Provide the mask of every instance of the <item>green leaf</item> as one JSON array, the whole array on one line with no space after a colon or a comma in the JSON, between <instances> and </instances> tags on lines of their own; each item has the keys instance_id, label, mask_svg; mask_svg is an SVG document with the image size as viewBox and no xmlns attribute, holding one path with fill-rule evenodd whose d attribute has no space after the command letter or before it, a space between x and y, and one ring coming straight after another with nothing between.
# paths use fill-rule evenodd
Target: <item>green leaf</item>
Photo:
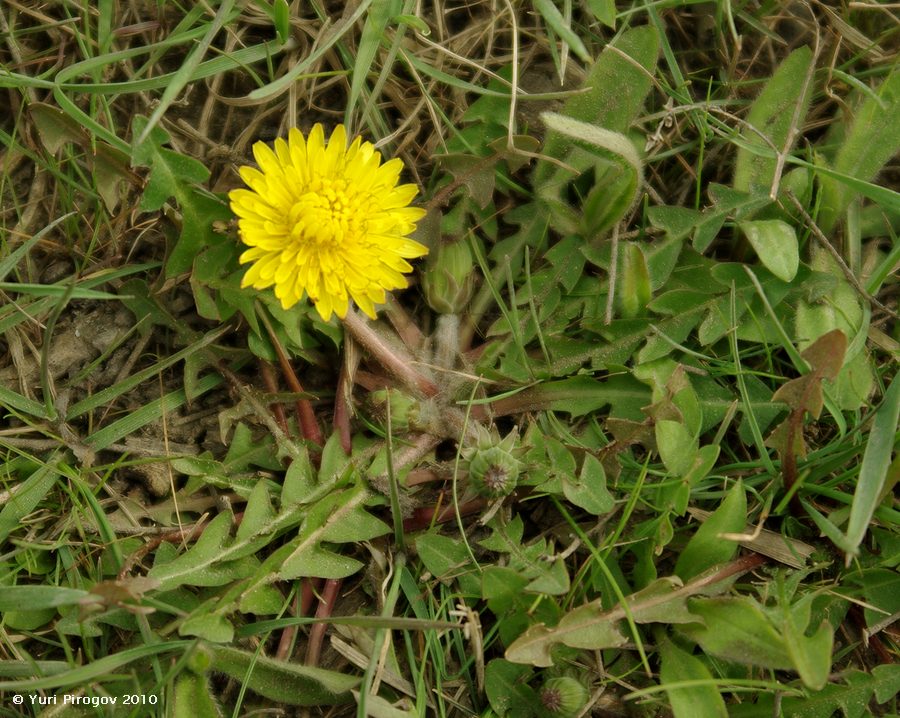
<instances>
[{"instance_id":1,"label":"green leaf","mask_svg":"<svg viewBox=\"0 0 900 718\"><path fill-rule=\"evenodd\" d=\"M699 448L694 463L688 472L684 475L683 479L687 484L692 487L696 485L704 478L705 478L715 465L720 452L720 445L710 444ZM680 513L687 509L685 506Z\"/></svg>"},{"instance_id":2,"label":"green leaf","mask_svg":"<svg viewBox=\"0 0 900 718\"><path fill-rule=\"evenodd\" d=\"M747 238L763 265L779 278L787 282L792 281L796 275L799 265L799 252L798 241L794 229L784 221L777 219L772 220L757 220L740 222L738 226Z\"/></svg>"},{"instance_id":3,"label":"green leaf","mask_svg":"<svg viewBox=\"0 0 900 718\"><path fill-rule=\"evenodd\" d=\"M659 36L655 29L647 25L627 30L602 52L591 68L583 84L584 92L573 95L563 106L561 114L579 121L602 127L614 132L625 133L642 108L646 97L652 88L659 48ZM543 151L550 157L564 158L568 144L564 137L549 132ZM536 166L534 186L541 187L557 169L553 163L541 159Z\"/></svg>"},{"instance_id":4,"label":"green leaf","mask_svg":"<svg viewBox=\"0 0 900 718\"><path fill-rule=\"evenodd\" d=\"M615 29L616 11L615 4L615 0L587 0L588 8L597 20L611 29Z\"/></svg>"},{"instance_id":5,"label":"green leaf","mask_svg":"<svg viewBox=\"0 0 900 718\"><path fill-rule=\"evenodd\" d=\"M621 247L621 265L618 280L617 296L622 318L633 318L644 314L651 297L651 289L650 278L645 257L638 244L626 241Z\"/></svg>"},{"instance_id":6,"label":"green leaf","mask_svg":"<svg viewBox=\"0 0 900 718\"><path fill-rule=\"evenodd\" d=\"M269 501L262 489L255 489L255 502L258 506L252 509L251 530L240 532L232 539L230 535L234 517L230 511L220 514L207 525L195 544L184 553L172 560L163 563L157 562L149 572L148 576L159 581L161 591L170 590L184 584L199 586L218 586L252 575L259 566L259 560L255 556L259 549L273 541L278 534L299 523L303 515L301 507L295 505L284 507L276 516L264 505Z\"/></svg>"},{"instance_id":7,"label":"green leaf","mask_svg":"<svg viewBox=\"0 0 900 718\"><path fill-rule=\"evenodd\" d=\"M268 585L257 585L240 595L239 611L246 614L267 615L280 613L284 605L285 598L276 587Z\"/></svg>"},{"instance_id":8,"label":"green leaf","mask_svg":"<svg viewBox=\"0 0 900 718\"><path fill-rule=\"evenodd\" d=\"M579 35L575 32L556 6L552 0L533 0L534 7L541 15L550 27L571 49L582 61L589 62L591 58Z\"/></svg>"},{"instance_id":9,"label":"green leaf","mask_svg":"<svg viewBox=\"0 0 900 718\"><path fill-rule=\"evenodd\" d=\"M362 485L355 487L336 492L322 498L309 510L300 533L300 536L315 535L317 541L325 541L335 543L348 543L366 541L389 532L389 526L366 511L365 504L374 496Z\"/></svg>"},{"instance_id":10,"label":"green leaf","mask_svg":"<svg viewBox=\"0 0 900 718\"><path fill-rule=\"evenodd\" d=\"M274 517L274 510L271 503L268 486L265 481L258 481L251 492L235 537L239 541L246 541L259 533Z\"/></svg>"},{"instance_id":11,"label":"green leaf","mask_svg":"<svg viewBox=\"0 0 900 718\"><path fill-rule=\"evenodd\" d=\"M664 419L655 422L655 434L657 446L661 458L668 471L675 476L682 477L693 467L698 449L698 440L682 422Z\"/></svg>"},{"instance_id":12,"label":"green leaf","mask_svg":"<svg viewBox=\"0 0 900 718\"><path fill-rule=\"evenodd\" d=\"M290 551L280 563L279 576L283 581L303 576L313 576L325 578L342 578L356 572L362 565L359 561L343 556L323 546L323 542L339 543L364 541L389 532L388 525L365 512L365 505L373 496L364 486L360 486L331 493L318 501L309 509L297 538L289 544Z\"/></svg>"},{"instance_id":13,"label":"green leaf","mask_svg":"<svg viewBox=\"0 0 900 718\"><path fill-rule=\"evenodd\" d=\"M560 114L545 112L540 117L553 136L565 138L567 150L564 161L579 172L593 170L594 182L581 208L573 207L565 198L568 186L576 177L561 170L554 174L553 179L539 185L540 196L551 205L555 217L561 212L559 219L571 223L573 230L583 226L582 231L593 237L613 224L624 215L638 197L643 180L643 164L632 141L623 134ZM608 160L618 165L616 175L623 179L619 191L613 190L610 181L601 179L607 165Z\"/></svg>"},{"instance_id":14,"label":"green leaf","mask_svg":"<svg viewBox=\"0 0 900 718\"><path fill-rule=\"evenodd\" d=\"M157 211L171 198L177 200L182 216L182 226L180 236L167 261L166 270L168 277L189 270L196 256L208 245L214 243L216 236L212 229L214 220L224 220L232 217L230 210L222 201L211 195L202 192L195 186L205 182L209 177L209 171L201 162L162 146L170 141L169 134L159 127L152 127L143 141L137 140L149 127L148 120L138 114L132 121L132 133L136 139L132 149L132 163L136 166L150 167L150 174L142 197L140 211Z\"/></svg>"},{"instance_id":15,"label":"green leaf","mask_svg":"<svg viewBox=\"0 0 900 718\"><path fill-rule=\"evenodd\" d=\"M855 583L859 584L867 605L864 611L867 626L870 627L890 616L900 611L900 572L886 568L868 568L848 577ZM892 564L896 565L900 559L900 553L894 548ZM885 547L879 545L879 549L884 553Z\"/></svg>"},{"instance_id":16,"label":"green leaf","mask_svg":"<svg viewBox=\"0 0 900 718\"><path fill-rule=\"evenodd\" d=\"M745 218L770 205L772 202L767 193L760 191L747 191L735 189L715 183L710 183L708 190L710 200L717 211L732 215L737 220Z\"/></svg>"},{"instance_id":17,"label":"green leaf","mask_svg":"<svg viewBox=\"0 0 900 718\"><path fill-rule=\"evenodd\" d=\"M481 596L487 603L491 611L498 616L502 614L516 606L526 609L534 598L522 593L530 581L513 569L505 566L487 565L482 572Z\"/></svg>"},{"instance_id":18,"label":"green leaf","mask_svg":"<svg viewBox=\"0 0 900 718\"><path fill-rule=\"evenodd\" d=\"M709 293L690 289L671 289L654 298L648 305L651 310L659 314L670 316L681 315L698 309L702 309L702 305L709 300Z\"/></svg>"},{"instance_id":19,"label":"green leaf","mask_svg":"<svg viewBox=\"0 0 900 718\"><path fill-rule=\"evenodd\" d=\"M448 582L456 577L462 572L472 569L471 557L465 546L460 540L434 533L427 533L416 538L415 543L418 555L429 572L437 578Z\"/></svg>"},{"instance_id":20,"label":"green leaf","mask_svg":"<svg viewBox=\"0 0 900 718\"><path fill-rule=\"evenodd\" d=\"M369 73L373 71L376 56L382 44L385 31L392 18L402 9L399 3L394 0L373 0L366 18L360 38L354 54L354 60L351 78L350 92L344 119L345 124L349 126L352 111L359 106L359 101L365 87Z\"/></svg>"},{"instance_id":21,"label":"green leaf","mask_svg":"<svg viewBox=\"0 0 900 718\"><path fill-rule=\"evenodd\" d=\"M900 690L900 666L894 665L880 665L873 668L870 674L854 671L844 676L847 686L828 685L821 691L802 699L789 699L784 702L785 715L791 718L815 718L832 713L839 707L848 718L861 718L866 715L870 715L869 706L874 692L876 704L883 704L896 697Z\"/></svg>"},{"instance_id":22,"label":"green leaf","mask_svg":"<svg viewBox=\"0 0 900 718\"><path fill-rule=\"evenodd\" d=\"M587 415L607 406L611 407L610 413L614 416L628 416L642 418L641 408L650 402L651 395L647 386L628 375L614 376L602 381L583 375L560 380L545 382L537 386L526 389L508 398L491 402L494 413L499 414L547 409L569 413L574 418Z\"/></svg>"},{"instance_id":23,"label":"green leaf","mask_svg":"<svg viewBox=\"0 0 900 718\"><path fill-rule=\"evenodd\" d=\"M885 394L883 402L875 413L871 431L868 438L854 493L844 546L847 553L847 566L858 553L858 548L864 537L876 509L881 499L889 474L891 463L891 455L897 445L895 440L900 412L900 378L895 376Z\"/></svg>"},{"instance_id":24,"label":"green leaf","mask_svg":"<svg viewBox=\"0 0 900 718\"><path fill-rule=\"evenodd\" d=\"M216 197L205 193L198 188L186 187L179 197L179 204L182 214L182 226L179 238L169 255L166 265L167 276L172 276L188 271L202 249L220 239L213 229L213 223L217 221L230 220L233 216L227 205Z\"/></svg>"},{"instance_id":25,"label":"green leaf","mask_svg":"<svg viewBox=\"0 0 900 718\"><path fill-rule=\"evenodd\" d=\"M506 649L506 660L543 667L553 666L553 648L559 644L581 649L594 650L619 647L626 644L628 640L624 632L626 615L625 609L620 605L603 612L603 599L597 599L567 612L553 628L541 623L531 626ZM692 624L697 619L687 610L686 601L689 596L714 590L716 583L711 583L706 576L682 587L679 578L661 578L639 591L625 598L635 624L656 622Z\"/></svg>"},{"instance_id":26,"label":"green leaf","mask_svg":"<svg viewBox=\"0 0 900 718\"><path fill-rule=\"evenodd\" d=\"M614 499L607 489L606 475L602 465L594 456L586 454L578 482L563 480L563 490L566 497L569 501L592 514L599 515L609 513L615 506Z\"/></svg>"},{"instance_id":27,"label":"green leaf","mask_svg":"<svg viewBox=\"0 0 900 718\"><path fill-rule=\"evenodd\" d=\"M179 636L195 636L214 643L230 643L234 637L234 627L224 616L214 613L202 613L195 616L191 616L184 620L179 628Z\"/></svg>"},{"instance_id":28,"label":"green leaf","mask_svg":"<svg viewBox=\"0 0 900 718\"><path fill-rule=\"evenodd\" d=\"M334 671L300 665L296 663L282 661L229 647L215 646L210 648L213 654L212 668L247 686L253 692L278 703L301 706L328 706L348 702L351 697L349 692L360 684L359 678Z\"/></svg>"},{"instance_id":29,"label":"green leaf","mask_svg":"<svg viewBox=\"0 0 900 718\"><path fill-rule=\"evenodd\" d=\"M8 499L0 512L0 545L6 540L10 533L20 526L23 518L33 512L54 486L61 473L56 465L59 460L59 453L54 453L45 463L11 491Z\"/></svg>"},{"instance_id":30,"label":"green leaf","mask_svg":"<svg viewBox=\"0 0 900 718\"><path fill-rule=\"evenodd\" d=\"M150 175L142 197L141 211L157 211L170 198L182 199L185 185L195 184L205 182L209 176L209 170L197 160L162 146L170 141L169 134L159 127L153 127L146 140L132 146L132 160L135 166L150 167ZM136 139L143 133L148 124L147 119L137 114L132 120L132 133Z\"/></svg>"},{"instance_id":31,"label":"green leaf","mask_svg":"<svg viewBox=\"0 0 900 718\"><path fill-rule=\"evenodd\" d=\"M856 411L863 407L868 405L875 386L875 380L872 357L868 351L864 350L847 361L832 384L831 393L836 403L841 410L850 411Z\"/></svg>"},{"instance_id":32,"label":"green leaf","mask_svg":"<svg viewBox=\"0 0 900 718\"><path fill-rule=\"evenodd\" d=\"M296 458L292 461L285 474L280 500L282 507L304 503L316 487L315 474L308 453L304 447L300 458Z\"/></svg>"},{"instance_id":33,"label":"green leaf","mask_svg":"<svg viewBox=\"0 0 900 718\"><path fill-rule=\"evenodd\" d=\"M885 163L895 156L900 146L900 124L896 120L900 113L900 72L891 71L877 90L877 97L868 97L854 113L851 127L841 141L833 166L835 172L850 178L866 181L872 181ZM822 199L818 220L820 227L825 234L829 235L848 207L858 188L839 176L829 173L821 177Z\"/></svg>"},{"instance_id":34,"label":"green leaf","mask_svg":"<svg viewBox=\"0 0 900 718\"><path fill-rule=\"evenodd\" d=\"M775 153L790 151L794 136L803 125L811 97L810 85L813 56L809 46L803 46L793 51L778 68L754 103L747 118L748 127L743 129L735 163L734 188L738 190L769 193L774 179L777 163Z\"/></svg>"},{"instance_id":35,"label":"green leaf","mask_svg":"<svg viewBox=\"0 0 900 718\"><path fill-rule=\"evenodd\" d=\"M703 220L704 215L698 210L686 207L670 206L655 206L647 209L647 218L654 227L664 230L669 239L681 239L689 235Z\"/></svg>"},{"instance_id":36,"label":"green leaf","mask_svg":"<svg viewBox=\"0 0 900 718\"><path fill-rule=\"evenodd\" d=\"M26 610L33 611L64 606L78 605L82 600L90 596L89 592L83 590L46 585L25 585L23 586L0 586L0 611L5 612Z\"/></svg>"},{"instance_id":37,"label":"green leaf","mask_svg":"<svg viewBox=\"0 0 900 718\"><path fill-rule=\"evenodd\" d=\"M555 596L565 595L568 591L570 586L569 578L565 563L561 557L557 557L539 570L531 581L526 585L525 590L530 592ZM541 558L546 560L545 552L541 551Z\"/></svg>"},{"instance_id":38,"label":"green leaf","mask_svg":"<svg viewBox=\"0 0 900 718\"><path fill-rule=\"evenodd\" d=\"M666 691L675 718L727 718L728 714L723 698L716 689L711 674L702 660L676 647L670 640L666 639L660 645L659 650L661 659L660 682ZM667 683L679 683L684 681L707 681L708 685L695 685L678 688L666 688Z\"/></svg>"},{"instance_id":39,"label":"green leaf","mask_svg":"<svg viewBox=\"0 0 900 718\"><path fill-rule=\"evenodd\" d=\"M322 452L321 461L318 472L319 482L329 482L335 480L340 476L344 474L347 469L351 467L353 461L351 457L347 455L342 446L340 436L336 431L327 440ZM358 447L354 446L354 450Z\"/></svg>"},{"instance_id":40,"label":"green leaf","mask_svg":"<svg viewBox=\"0 0 900 718\"><path fill-rule=\"evenodd\" d=\"M690 624L680 629L698 643L708 654L741 664L780 670L790 670L794 666L785 646L783 636L756 602L747 597L724 597L718 598L695 599L689 602L690 611L702 620L702 624Z\"/></svg>"},{"instance_id":41,"label":"green leaf","mask_svg":"<svg viewBox=\"0 0 900 718\"><path fill-rule=\"evenodd\" d=\"M717 564L726 562L732 558L738 547L737 542L726 540L719 536L723 533L738 533L744 531L747 510L746 497L742 483L740 479L729 492L721 504L699 528L680 555L675 567L675 573L686 580Z\"/></svg>"},{"instance_id":42,"label":"green leaf","mask_svg":"<svg viewBox=\"0 0 900 718\"><path fill-rule=\"evenodd\" d=\"M290 562L285 561L281 566L278 574L279 580L292 580L302 577L312 577L330 579L345 578L354 574L360 570L364 564L356 559L342 555L319 544L301 542L301 546L290 553Z\"/></svg>"},{"instance_id":43,"label":"green leaf","mask_svg":"<svg viewBox=\"0 0 900 718\"><path fill-rule=\"evenodd\" d=\"M558 626L551 628L541 623L532 626L507 648L505 658L514 663L529 664L539 667L548 667L553 665L552 648L559 642L574 648L586 648L590 650L618 647L627 644L627 639L619 626L619 616L614 620L602 620L600 610L600 603L598 601L578 608L565 615Z\"/></svg>"},{"instance_id":44,"label":"green leaf","mask_svg":"<svg viewBox=\"0 0 900 718\"><path fill-rule=\"evenodd\" d=\"M290 36L290 10L287 0L274 0L273 5L273 22L278 40L282 43L286 43Z\"/></svg>"},{"instance_id":45,"label":"green leaf","mask_svg":"<svg viewBox=\"0 0 900 718\"><path fill-rule=\"evenodd\" d=\"M16 610L4 611L3 618L4 627L17 631L34 631L48 624L57 617L57 612L54 608L37 610ZM77 634L85 635L85 627L79 623ZM59 623L56 628L59 629Z\"/></svg>"},{"instance_id":46,"label":"green leaf","mask_svg":"<svg viewBox=\"0 0 900 718\"><path fill-rule=\"evenodd\" d=\"M549 220L564 233L600 234L614 224L632 204L641 183L642 164L633 143L625 136L651 88L651 79L655 71L659 40L655 29L645 26L627 31L613 43L615 49L607 47L594 64L584 84L585 92L577 94L567 101L558 115L543 116L548 127L542 154L563 161L565 167L547 160L539 160L535 168L533 184L550 210ZM579 207L570 202L572 190L583 199Z\"/></svg>"},{"instance_id":47,"label":"green leaf","mask_svg":"<svg viewBox=\"0 0 900 718\"><path fill-rule=\"evenodd\" d=\"M170 718L221 718L223 714L214 696L206 676L197 674L190 671L182 671L175 680L172 703L170 707Z\"/></svg>"},{"instance_id":48,"label":"green leaf","mask_svg":"<svg viewBox=\"0 0 900 718\"><path fill-rule=\"evenodd\" d=\"M234 517L230 510L217 515L206 527L195 544L184 553L173 560L161 565L157 564L147 573L149 577L159 582L159 591L167 591L187 583L196 586L219 586L250 575L253 571L256 563L245 556L239 561L240 556L228 553L226 549L231 542L230 533Z\"/></svg>"},{"instance_id":49,"label":"green leaf","mask_svg":"<svg viewBox=\"0 0 900 718\"><path fill-rule=\"evenodd\" d=\"M492 533L490 537L480 540L479 544L490 550L509 554L508 565L527 581L524 591L553 595L564 595L569 589L569 577L561 557L549 563L547 557L548 547L545 539L539 539L523 546L522 538L524 527L521 518L516 516L507 525L497 520L490 522ZM571 479L575 469L574 459L561 443L550 441L551 446L547 453L553 472Z\"/></svg>"},{"instance_id":50,"label":"green leaf","mask_svg":"<svg viewBox=\"0 0 900 718\"><path fill-rule=\"evenodd\" d=\"M515 664L502 659L491 659L485 669L485 692L491 707L496 714L502 718L506 716L529 716L538 699L534 689L528 685L528 680L532 674L532 670L526 666Z\"/></svg>"},{"instance_id":51,"label":"green leaf","mask_svg":"<svg viewBox=\"0 0 900 718\"><path fill-rule=\"evenodd\" d=\"M871 708L872 701L882 704L896 697L900 690L900 664L886 664L874 667L870 674L855 670L842 673L840 679L843 683L830 683L821 690L801 697L785 697L780 703L780 714L788 718L818 718L835 715L840 710L846 718L860 718L873 715ZM752 718L775 715L775 707L773 697L761 695L754 704L746 703L742 706L733 706L730 714L736 718Z\"/></svg>"},{"instance_id":52,"label":"green leaf","mask_svg":"<svg viewBox=\"0 0 900 718\"><path fill-rule=\"evenodd\" d=\"M798 623L792 611L788 609L782 626L785 646L795 669L799 674L804 684L814 690L821 690L827 683L832 663L833 629L827 622L823 622L811 637L807 637L804 632L809 621L809 613Z\"/></svg>"}]
</instances>

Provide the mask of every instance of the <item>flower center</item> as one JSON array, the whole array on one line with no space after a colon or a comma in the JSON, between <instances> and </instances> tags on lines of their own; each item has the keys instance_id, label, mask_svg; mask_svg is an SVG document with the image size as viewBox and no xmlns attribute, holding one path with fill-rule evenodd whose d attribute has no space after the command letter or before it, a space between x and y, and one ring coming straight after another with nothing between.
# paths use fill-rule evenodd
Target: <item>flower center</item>
<instances>
[{"instance_id":1,"label":"flower center","mask_svg":"<svg viewBox=\"0 0 900 718\"><path fill-rule=\"evenodd\" d=\"M342 180L334 181L314 181L291 207L289 213L290 234L293 241L333 246L343 244L348 234L359 231L359 221L358 203L346 191L346 183Z\"/></svg>"}]
</instances>

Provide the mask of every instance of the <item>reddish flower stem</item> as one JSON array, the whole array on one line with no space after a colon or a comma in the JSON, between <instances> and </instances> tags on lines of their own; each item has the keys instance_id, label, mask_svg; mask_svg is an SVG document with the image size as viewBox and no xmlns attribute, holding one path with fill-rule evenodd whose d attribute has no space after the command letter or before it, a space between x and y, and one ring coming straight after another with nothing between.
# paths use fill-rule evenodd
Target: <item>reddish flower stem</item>
<instances>
[{"instance_id":1,"label":"reddish flower stem","mask_svg":"<svg viewBox=\"0 0 900 718\"><path fill-rule=\"evenodd\" d=\"M323 583L323 579L317 578L304 578L301 585L301 600L300 604L299 615L304 616L310 613L313 605L317 599L317 594L321 589Z\"/></svg>"},{"instance_id":2,"label":"reddish flower stem","mask_svg":"<svg viewBox=\"0 0 900 718\"><path fill-rule=\"evenodd\" d=\"M416 509L411 516L403 521L404 532L409 532L427 529L433 524L446 523L457 518L473 514L483 509L488 504L485 499L478 498L459 505L458 514L455 506L435 507L424 507Z\"/></svg>"},{"instance_id":3,"label":"reddish flower stem","mask_svg":"<svg viewBox=\"0 0 900 718\"><path fill-rule=\"evenodd\" d=\"M299 589L295 596L291 610L291 614L295 616L303 616L308 615L316 598L317 586L321 583L321 579L302 578ZM282 660L289 660L298 629L297 625L285 627L282 631L275 657Z\"/></svg>"},{"instance_id":4,"label":"reddish flower stem","mask_svg":"<svg viewBox=\"0 0 900 718\"><path fill-rule=\"evenodd\" d=\"M410 470L406 477L405 486L410 487L431 482L444 481L447 477L430 469L424 468L418 468Z\"/></svg>"},{"instance_id":5,"label":"reddish flower stem","mask_svg":"<svg viewBox=\"0 0 900 718\"><path fill-rule=\"evenodd\" d=\"M262 379L267 391L272 394L278 393L278 387L274 371L270 363L262 360L258 362ZM286 435L290 434L289 428L283 406L280 403L274 402L269 407L276 421Z\"/></svg>"},{"instance_id":6,"label":"reddish flower stem","mask_svg":"<svg viewBox=\"0 0 900 718\"><path fill-rule=\"evenodd\" d=\"M426 338L417 325L409 315L392 295L388 294L387 301L385 308L385 315L390 322L401 339L407 347L413 351L420 350Z\"/></svg>"},{"instance_id":7,"label":"reddish flower stem","mask_svg":"<svg viewBox=\"0 0 900 718\"><path fill-rule=\"evenodd\" d=\"M278 356L279 364L286 381L291 390L296 393L305 393L278 338L265 314L260 311L259 315L265 327ZM304 398L297 399L295 407L304 438L319 446L324 446L324 438L318 426L310 401Z\"/></svg>"},{"instance_id":8,"label":"reddish flower stem","mask_svg":"<svg viewBox=\"0 0 900 718\"><path fill-rule=\"evenodd\" d=\"M350 413L348 384L349 380L346 362L343 362L340 370L336 392L334 410L333 425L339 436L342 448L348 457L352 452L352 441L350 425Z\"/></svg>"},{"instance_id":9,"label":"reddish flower stem","mask_svg":"<svg viewBox=\"0 0 900 718\"><path fill-rule=\"evenodd\" d=\"M275 655L276 659L284 661L289 659L297 632L297 626L287 626L282 631L279 640ZM300 592L298 591L295 595L290 611L291 614L295 616L299 615L300 603Z\"/></svg>"},{"instance_id":10,"label":"reddish flower stem","mask_svg":"<svg viewBox=\"0 0 900 718\"><path fill-rule=\"evenodd\" d=\"M327 579L321 593L319 605L316 611L316 618L326 618L331 616L335 604L342 585L342 579ZM318 664L325 633L327 628L327 623L317 623L312 625L309 636L305 663L309 666L314 666Z\"/></svg>"},{"instance_id":11,"label":"reddish flower stem","mask_svg":"<svg viewBox=\"0 0 900 718\"><path fill-rule=\"evenodd\" d=\"M410 366L408 357L399 355L396 349L389 346L371 327L365 320L354 311L350 309L342 321L344 327L356 341L388 371L414 393L428 397L435 396L439 391L437 386L429 379L418 372Z\"/></svg>"}]
</instances>

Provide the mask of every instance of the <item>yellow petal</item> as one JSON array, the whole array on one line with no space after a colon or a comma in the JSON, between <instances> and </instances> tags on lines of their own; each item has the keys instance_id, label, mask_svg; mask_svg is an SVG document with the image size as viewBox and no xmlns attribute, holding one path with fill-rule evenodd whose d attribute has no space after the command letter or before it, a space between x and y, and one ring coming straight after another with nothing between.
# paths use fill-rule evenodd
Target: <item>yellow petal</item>
<instances>
[{"instance_id":1,"label":"yellow petal","mask_svg":"<svg viewBox=\"0 0 900 718\"><path fill-rule=\"evenodd\" d=\"M356 136L349 145L346 127L335 125L326 143L324 126L315 124L307 137L293 127L286 139L278 138L272 146L257 141L252 150L259 168L241 167L238 171L247 188L230 191L229 204L238 218L239 236L248 249L240 255L240 263L250 265L242 278L242 286L263 289L274 286L275 295L286 309L307 296L314 302L317 311L326 322L335 313L344 318L351 300L368 316L375 318L376 305L385 303L385 291L408 286L404 275L413 269L406 260L427 254L428 248L408 237L426 211L409 205L419 191L415 184L398 184L403 165L399 158L382 163L381 155L372 144Z\"/></svg>"}]
</instances>

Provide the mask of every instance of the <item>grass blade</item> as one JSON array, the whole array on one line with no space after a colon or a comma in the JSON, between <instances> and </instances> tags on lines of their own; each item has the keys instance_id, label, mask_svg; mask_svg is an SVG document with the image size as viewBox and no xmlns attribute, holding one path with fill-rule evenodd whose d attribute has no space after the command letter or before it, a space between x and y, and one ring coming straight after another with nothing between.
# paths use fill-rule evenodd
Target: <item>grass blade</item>
<instances>
[{"instance_id":1,"label":"grass blade","mask_svg":"<svg viewBox=\"0 0 900 718\"><path fill-rule=\"evenodd\" d=\"M0 691L31 691L84 685L104 678L120 667L139 660L165 653L173 653L185 650L192 645L193 641L166 640L168 641L136 647L97 659L87 664L59 674L27 680L0 682Z\"/></svg>"},{"instance_id":2,"label":"grass blade","mask_svg":"<svg viewBox=\"0 0 900 718\"><path fill-rule=\"evenodd\" d=\"M59 217L50 223L0 261L0 280L4 279L7 275L30 250L37 242L59 224L76 214L74 211Z\"/></svg>"},{"instance_id":3,"label":"grass blade","mask_svg":"<svg viewBox=\"0 0 900 718\"><path fill-rule=\"evenodd\" d=\"M900 123L896 122L900 110L900 71L890 73L878 90L879 97L869 97L859 109L850 128L839 149L833 165L835 171L853 178L865 181L873 179L885 163L893 157L900 146ZM829 234L849 205L855 191L861 191L848 183L829 176L822 180L822 205L819 217L819 223L823 233Z\"/></svg>"},{"instance_id":4,"label":"grass blade","mask_svg":"<svg viewBox=\"0 0 900 718\"><path fill-rule=\"evenodd\" d=\"M185 86L192 80L194 71L200 64L212 41L225 23L234 5L234 0L223 0L216 14L210 27L198 44L190 53L184 63L167 86L159 102L136 141L138 145L146 141L150 133L165 112Z\"/></svg>"},{"instance_id":5,"label":"grass blade","mask_svg":"<svg viewBox=\"0 0 900 718\"><path fill-rule=\"evenodd\" d=\"M11 532L19 526L22 518L33 512L46 495L53 487L60 473L56 465L59 457L58 453L49 457L48 461L34 472L11 493L6 504L0 512L0 545L4 542Z\"/></svg>"},{"instance_id":6,"label":"grass blade","mask_svg":"<svg viewBox=\"0 0 900 718\"><path fill-rule=\"evenodd\" d=\"M534 0L535 7L550 27L572 50L583 62L590 62L591 58L590 54L580 38L572 29L552 0Z\"/></svg>"},{"instance_id":7,"label":"grass blade","mask_svg":"<svg viewBox=\"0 0 900 718\"><path fill-rule=\"evenodd\" d=\"M350 93L345 113L344 124L351 127L351 116L358 103L364 89L369 72L372 70L376 55L382 43L383 36L389 22L399 9L395 0L374 0L367 16L356 53L355 62L352 71Z\"/></svg>"},{"instance_id":8,"label":"grass blade","mask_svg":"<svg viewBox=\"0 0 900 718\"><path fill-rule=\"evenodd\" d=\"M359 18L363 16L371 4L372 0L364 0L351 15L335 24L328 36L320 45L305 58L276 80L249 93L246 98L252 101L272 99L287 91L292 84L324 55L331 50L337 41L350 30Z\"/></svg>"},{"instance_id":9,"label":"grass blade","mask_svg":"<svg viewBox=\"0 0 900 718\"><path fill-rule=\"evenodd\" d=\"M863 458L851 509L845 540L848 564L857 553L881 496L883 488L888 479L891 462L891 454L895 446L898 421L900 417L900 380L896 376L885 394L883 403L875 413L874 420Z\"/></svg>"}]
</instances>

